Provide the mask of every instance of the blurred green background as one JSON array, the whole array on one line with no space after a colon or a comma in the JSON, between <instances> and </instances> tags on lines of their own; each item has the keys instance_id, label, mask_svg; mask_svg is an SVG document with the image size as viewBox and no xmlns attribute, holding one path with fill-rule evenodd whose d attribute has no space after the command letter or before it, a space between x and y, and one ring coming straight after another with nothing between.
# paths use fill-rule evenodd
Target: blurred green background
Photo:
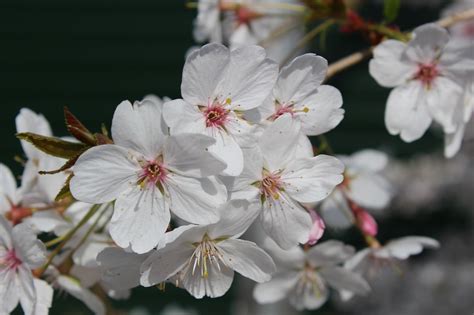
<instances>
[{"instance_id":1,"label":"blurred green background","mask_svg":"<svg viewBox=\"0 0 474 315\"><path fill-rule=\"evenodd\" d=\"M0 128L1 135L0 160L20 174L21 167L12 159L16 155L21 155L21 147L15 137L14 118L22 107L28 107L45 115L51 123L54 133L61 136L66 134L62 116L62 106L67 106L92 130L98 130L102 122L109 126L115 107L123 100L139 100L147 94L153 93L159 96L180 97L181 73L186 51L193 45L192 22L196 12L186 9L183 1L175 0L1 0L0 5ZM412 144L407 144L388 134L384 128L383 113L388 91L378 86L370 77L367 71L367 64L363 63L335 77L330 83L342 91L345 101L346 117L340 126L327 135L338 153L348 153L368 147L385 149L397 156L406 157L415 152L441 150L442 138L435 132ZM217 300L196 301L183 291L168 287L166 294L154 289L135 291L131 300L116 305L127 310L133 305L140 305L155 314L169 303L194 306L203 314L227 314L232 306L234 291ZM328 35L325 50L321 50L318 44L313 45L312 50L332 61L367 45L359 36L339 34L336 29ZM439 7L423 7L415 8L403 7L398 22L403 30L438 18ZM56 294L56 303L51 314L88 314L86 309L79 301ZM362 14L375 20L380 18L382 10L381 5L367 3L362 9Z\"/></svg>"}]
</instances>

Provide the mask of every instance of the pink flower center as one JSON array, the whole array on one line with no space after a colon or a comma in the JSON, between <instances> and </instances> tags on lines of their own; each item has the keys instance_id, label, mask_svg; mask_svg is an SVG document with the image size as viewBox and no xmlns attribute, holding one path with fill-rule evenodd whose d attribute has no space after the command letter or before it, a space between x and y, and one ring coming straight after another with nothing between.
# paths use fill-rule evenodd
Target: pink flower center
<instances>
[{"instance_id":1,"label":"pink flower center","mask_svg":"<svg viewBox=\"0 0 474 315\"><path fill-rule=\"evenodd\" d=\"M236 19L238 24L241 25L247 24L253 20L261 16L260 14L243 5L239 5L236 9L235 11Z\"/></svg>"},{"instance_id":2,"label":"pink flower center","mask_svg":"<svg viewBox=\"0 0 474 315\"><path fill-rule=\"evenodd\" d=\"M148 161L142 168L142 172L138 183L142 185L146 184L151 185L156 185L161 183L165 180L168 173L166 169L161 162L157 161Z\"/></svg>"},{"instance_id":3,"label":"pink flower center","mask_svg":"<svg viewBox=\"0 0 474 315\"><path fill-rule=\"evenodd\" d=\"M281 116L287 113L289 113L293 118L295 114L300 113L305 113L309 112L309 108L305 106L301 109L295 109L293 103L287 104L280 104L277 100L275 103L276 109L275 113L270 117L270 120L275 120Z\"/></svg>"},{"instance_id":4,"label":"pink flower center","mask_svg":"<svg viewBox=\"0 0 474 315\"><path fill-rule=\"evenodd\" d=\"M224 126L228 119L229 110L224 107L223 105L216 101L209 106L205 107L202 111L206 119L206 127L224 127Z\"/></svg>"},{"instance_id":5,"label":"pink flower center","mask_svg":"<svg viewBox=\"0 0 474 315\"><path fill-rule=\"evenodd\" d=\"M436 63L430 63L428 64L419 64L418 68L418 72L416 73L415 78L416 80L420 80L426 88L430 88L435 78L439 76L439 71L437 67Z\"/></svg>"},{"instance_id":6,"label":"pink flower center","mask_svg":"<svg viewBox=\"0 0 474 315\"><path fill-rule=\"evenodd\" d=\"M275 174L264 172L264 177L261 182L260 185L260 190L263 198L269 198L278 199L281 191L282 191L283 187L280 176L277 174Z\"/></svg>"},{"instance_id":7,"label":"pink flower center","mask_svg":"<svg viewBox=\"0 0 474 315\"><path fill-rule=\"evenodd\" d=\"M0 266L4 266L9 270L17 271L18 267L22 265L22 262L16 254L15 249L11 249L7 251L5 256L4 257L0 259Z\"/></svg>"}]
</instances>

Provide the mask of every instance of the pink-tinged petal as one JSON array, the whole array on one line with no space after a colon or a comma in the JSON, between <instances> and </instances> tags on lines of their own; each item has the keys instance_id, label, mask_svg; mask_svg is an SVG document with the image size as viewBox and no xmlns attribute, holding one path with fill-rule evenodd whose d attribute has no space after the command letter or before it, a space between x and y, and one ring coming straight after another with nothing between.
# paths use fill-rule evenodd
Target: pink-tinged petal
<instances>
[{"instance_id":1,"label":"pink-tinged petal","mask_svg":"<svg viewBox=\"0 0 474 315\"><path fill-rule=\"evenodd\" d=\"M155 159L160 152L167 133L167 128L162 117L162 105L149 100L145 100L141 102L136 102L132 105L129 101L125 101L118 105L115 111L112 123L112 134L115 144L138 152L142 154L148 159Z\"/></svg>"},{"instance_id":2,"label":"pink-tinged petal","mask_svg":"<svg viewBox=\"0 0 474 315\"><path fill-rule=\"evenodd\" d=\"M364 234L364 235L375 236L378 234L378 225L376 221L368 212L361 208L357 208L357 211L354 211L357 225L359 228Z\"/></svg>"},{"instance_id":3,"label":"pink-tinged petal","mask_svg":"<svg viewBox=\"0 0 474 315\"><path fill-rule=\"evenodd\" d=\"M181 92L184 100L193 105L198 105L205 106L217 96L215 92L218 85L227 71L230 60L230 51L223 45L215 43L211 43L206 45L190 54L186 60L183 70L183 77L181 87Z\"/></svg>"},{"instance_id":4,"label":"pink-tinged petal","mask_svg":"<svg viewBox=\"0 0 474 315\"><path fill-rule=\"evenodd\" d=\"M323 235L326 227L324 222L320 216L319 216L315 210L311 209L309 211L313 224L309 237L308 244L312 246L316 244Z\"/></svg>"},{"instance_id":5,"label":"pink-tinged petal","mask_svg":"<svg viewBox=\"0 0 474 315\"><path fill-rule=\"evenodd\" d=\"M90 149L80 156L74 167L74 176L70 183L71 192L76 199L90 203L103 203L112 201L132 185L136 185L138 181L138 174L141 169L136 157L136 153L132 151L116 145L102 145Z\"/></svg>"},{"instance_id":6,"label":"pink-tinged petal","mask_svg":"<svg viewBox=\"0 0 474 315\"><path fill-rule=\"evenodd\" d=\"M152 187L143 188L137 185L120 196L115 203L114 213L110 225L110 233L113 239L120 247L125 248L130 246L133 251L140 254L146 253L158 245L159 241L163 238L170 221L170 215L169 208L165 199L157 187Z\"/></svg>"},{"instance_id":7,"label":"pink-tinged petal","mask_svg":"<svg viewBox=\"0 0 474 315\"><path fill-rule=\"evenodd\" d=\"M406 142L411 142L417 140L423 135L430 125L432 121L427 109L425 93L422 84L416 81L413 81L409 83L393 89L389 96L385 113L385 123L388 130L392 135L396 135L400 134L401 138Z\"/></svg>"}]
</instances>

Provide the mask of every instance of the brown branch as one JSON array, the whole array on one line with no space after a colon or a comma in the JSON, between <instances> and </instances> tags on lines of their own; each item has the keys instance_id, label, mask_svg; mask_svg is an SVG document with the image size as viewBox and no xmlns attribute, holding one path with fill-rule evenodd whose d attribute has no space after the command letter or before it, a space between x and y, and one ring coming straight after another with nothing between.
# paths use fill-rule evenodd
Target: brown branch
<instances>
[{"instance_id":1,"label":"brown branch","mask_svg":"<svg viewBox=\"0 0 474 315\"><path fill-rule=\"evenodd\" d=\"M326 81L333 76L338 73L370 57L375 46L356 52L337 61L329 65L326 77ZM457 13L441 19L435 22L437 24L442 27L446 28L463 21L468 20L474 18L474 8L460 13Z\"/></svg>"}]
</instances>

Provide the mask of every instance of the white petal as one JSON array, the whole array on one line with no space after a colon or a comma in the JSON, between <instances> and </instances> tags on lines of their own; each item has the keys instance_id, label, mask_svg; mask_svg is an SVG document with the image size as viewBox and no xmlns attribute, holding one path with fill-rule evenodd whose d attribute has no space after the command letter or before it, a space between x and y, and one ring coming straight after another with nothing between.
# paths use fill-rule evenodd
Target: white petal
<instances>
[{"instance_id":1,"label":"white petal","mask_svg":"<svg viewBox=\"0 0 474 315\"><path fill-rule=\"evenodd\" d=\"M34 284L36 295L36 305L34 315L48 315L50 309L52 305L53 296L54 292L53 288L45 281L34 278Z\"/></svg>"},{"instance_id":2,"label":"white petal","mask_svg":"<svg viewBox=\"0 0 474 315\"><path fill-rule=\"evenodd\" d=\"M85 288L91 288L91 287L99 282L101 277L99 269L96 266L93 268L86 267L77 265L73 265L71 269L68 274L72 277L73 277L79 281L81 286Z\"/></svg>"},{"instance_id":3,"label":"white petal","mask_svg":"<svg viewBox=\"0 0 474 315\"><path fill-rule=\"evenodd\" d=\"M351 257L355 253L355 249L351 246L335 240L330 240L320 243L313 247L307 252L307 256L311 263L316 267L336 265L343 262Z\"/></svg>"},{"instance_id":4,"label":"white petal","mask_svg":"<svg viewBox=\"0 0 474 315\"><path fill-rule=\"evenodd\" d=\"M278 74L278 67L277 63L267 58L265 51L262 47L256 46L245 46L231 51L230 63L224 78L220 83L216 91L221 95L223 99L230 98L232 108L236 110L248 110L260 106L268 95L276 81Z\"/></svg>"},{"instance_id":5,"label":"white petal","mask_svg":"<svg viewBox=\"0 0 474 315\"><path fill-rule=\"evenodd\" d=\"M163 237L170 221L170 212L165 200L158 188L154 187L142 188L139 186L135 186L121 196L116 200L114 212L110 225L110 233L113 239L120 247L125 248L130 246L133 251L140 254L145 253L154 248Z\"/></svg>"},{"instance_id":6,"label":"white petal","mask_svg":"<svg viewBox=\"0 0 474 315\"><path fill-rule=\"evenodd\" d=\"M281 103L288 103L292 102L297 103L301 102L316 91L323 81L326 75L328 65L327 60L314 54L305 54L294 59L286 66L282 68L276 85L274 89L274 97Z\"/></svg>"},{"instance_id":7,"label":"white petal","mask_svg":"<svg viewBox=\"0 0 474 315\"><path fill-rule=\"evenodd\" d=\"M329 291L326 282L315 272L313 281L316 283L298 283L289 294L289 301L297 310L301 311L305 309L314 310L320 308L327 300L329 296Z\"/></svg>"},{"instance_id":8,"label":"white petal","mask_svg":"<svg viewBox=\"0 0 474 315\"><path fill-rule=\"evenodd\" d=\"M298 280L298 273L293 271L289 272L279 273L273 276L271 280L265 283L261 283L256 285L253 292L253 296L258 303L263 304L275 303L276 302L284 299L296 284Z\"/></svg>"},{"instance_id":9,"label":"white petal","mask_svg":"<svg viewBox=\"0 0 474 315\"><path fill-rule=\"evenodd\" d=\"M257 138L256 140L255 130L256 126L251 124L251 123L244 119L239 117L235 112L231 111L228 115L228 119L225 125L225 128L228 133L233 136L236 141L242 148L249 147L255 145Z\"/></svg>"},{"instance_id":10,"label":"white petal","mask_svg":"<svg viewBox=\"0 0 474 315\"><path fill-rule=\"evenodd\" d=\"M27 223L23 223L15 226L12 231L12 238L15 248L19 255L21 255L22 261L27 263L29 267L33 269L39 267L46 262L46 250L44 244L39 240L34 232L31 227Z\"/></svg>"},{"instance_id":11,"label":"white petal","mask_svg":"<svg viewBox=\"0 0 474 315\"><path fill-rule=\"evenodd\" d=\"M138 173L141 168L136 160L133 159L132 152L116 145L102 145L90 149L80 156L74 167L74 176L71 180L70 184L70 188L73 195L78 200L90 203L103 203L112 201L117 198L120 194L138 181Z\"/></svg>"},{"instance_id":12,"label":"white petal","mask_svg":"<svg viewBox=\"0 0 474 315\"><path fill-rule=\"evenodd\" d=\"M97 266L96 260L97 256L101 251L110 246L106 241L111 239L107 238L98 238L94 235L88 237L90 238L82 244L74 253L72 258L75 264L86 267L92 268Z\"/></svg>"},{"instance_id":13,"label":"white petal","mask_svg":"<svg viewBox=\"0 0 474 315\"><path fill-rule=\"evenodd\" d=\"M285 114L280 117L267 127L261 136L259 143L265 162L265 167L271 171L276 171L284 168L288 162L292 160L300 133L300 124L289 115Z\"/></svg>"},{"instance_id":14,"label":"white petal","mask_svg":"<svg viewBox=\"0 0 474 315\"><path fill-rule=\"evenodd\" d=\"M218 243L218 248L223 252L223 258L226 262L226 264L237 272L246 277L259 283L265 282L270 280L272 274L276 271L276 267L271 257L256 245L255 243L243 240L235 239L229 239Z\"/></svg>"},{"instance_id":15,"label":"white petal","mask_svg":"<svg viewBox=\"0 0 474 315\"><path fill-rule=\"evenodd\" d=\"M210 147L215 143L214 139L205 135L193 134L181 134L168 137L165 144L163 158L166 167L171 170L182 175L196 177L206 177L219 174L226 167L225 163L220 160L215 158L209 151L212 151Z\"/></svg>"},{"instance_id":16,"label":"white petal","mask_svg":"<svg viewBox=\"0 0 474 315\"><path fill-rule=\"evenodd\" d=\"M44 211L38 211L33 213L32 217L24 219L23 222L30 224L38 230L42 232L51 232L56 230L60 226L64 225L68 225L66 220L55 210L48 210Z\"/></svg>"},{"instance_id":17,"label":"white petal","mask_svg":"<svg viewBox=\"0 0 474 315\"><path fill-rule=\"evenodd\" d=\"M209 227L209 236L213 238L230 237L238 238L246 231L259 215L261 208L260 202L256 201L250 202L246 200L231 200L220 207L219 212L220 216L220 220L216 223L210 226Z\"/></svg>"},{"instance_id":18,"label":"white petal","mask_svg":"<svg viewBox=\"0 0 474 315\"><path fill-rule=\"evenodd\" d=\"M225 46L215 43L206 45L190 54L186 60L183 70L183 77L181 87L181 91L183 99L193 105L200 105L205 106L216 97L215 92L217 86L226 72L230 61L230 52Z\"/></svg>"},{"instance_id":19,"label":"white petal","mask_svg":"<svg viewBox=\"0 0 474 315\"><path fill-rule=\"evenodd\" d=\"M25 314L34 314L34 310L36 309L36 293L34 283L34 279L31 271L24 266L22 266L17 270L18 276L18 283L20 287L19 298L20 296L20 303Z\"/></svg>"},{"instance_id":20,"label":"white petal","mask_svg":"<svg viewBox=\"0 0 474 315\"><path fill-rule=\"evenodd\" d=\"M7 269L2 269L4 270L0 270L0 298L2 302L0 305L0 314L2 314L2 310L6 314L10 314L15 308L19 302L20 296L20 289L18 285L18 282L16 273L11 271Z\"/></svg>"},{"instance_id":21,"label":"white petal","mask_svg":"<svg viewBox=\"0 0 474 315\"><path fill-rule=\"evenodd\" d=\"M304 268L306 261L306 255L302 248L298 244L288 249L283 249L269 237L266 237L261 243L263 248L273 259L279 271L280 270L295 270Z\"/></svg>"},{"instance_id":22,"label":"white petal","mask_svg":"<svg viewBox=\"0 0 474 315\"><path fill-rule=\"evenodd\" d=\"M0 245L3 247L10 249L12 248L12 235L11 237L12 232L12 228L10 222L6 220L6 218L2 215L0 215Z\"/></svg>"},{"instance_id":23,"label":"white petal","mask_svg":"<svg viewBox=\"0 0 474 315\"><path fill-rule=\"evenodd\" d=\"M355 220L354 216L347 202L346 198L343 193L338 187L333 192L328 198L324 199L320 207L320 212L326 225L336 229L345 229L351 227Z\"/></svg>"},{"instance_id":24,"label":"white petal","mask_svg":"<svg viewBox=\"0 0 474 315\"><path fill-rule=\"evenodd\" d=\"M355 176L350 179L349 185L346 191L349 197L360 206L372 209L381 209L386 207L389 203L392 196L390 185L386 179L376 174L371 174L363 173Z\"/></svg>"},{"instance_id":25,"label":"white petal","mask_svg":"<svg viewBox=\"0 0 474 315\"><path fill-rule=\"evenodd\" d=\"M341 107L343 102L341 94L338 89L328 85L324 85L319 87L316 92L302 101L302 103L297 106L297 109L304 109L305 106L308 110L307 112L298 113L297 116L302 122L302 129L305 134L310 135L320 135L336 127L342 120L344 116L344 111Z\"/></svg>"},{"instance_id":26,"label":"white petal","mask_svg":"<svg viewBox=\"0 0 474 315\"><path fill-rule=\"evenodd\" d=\"M71 277L63 276L59 276L56 281L58 285L68 293L79 300L83 302L94 314L99 315L105 315L106 311L105 306L101 300L94 294L90 291L80 286L79 282Z\"/></svg>"},{"instance_id":27,"label":"white petal","mask_svg":"<svg viewBox=\"0 0 474 315\"><path fill-rule=\"evenodd\" d=\"M299 243L304 244L308 239L312 225L312 221L309 213L296 202L287 196L286 193L281 193L278 200L270 199L264 203L264 207L260 217L263 228L268 236L272 238L278 245L284 249L288 249L295 246Z\"/></svg>"},{"instance_id":28,"label":"white petal","mask_svg":"<svg viewBox=\"0 0 474 315\"><path fill-rule=\"evenodd\" d=\"M414 76L417 70L416 64L407 60L402 60L403 53L405 52L407 46L405 43L395 40L385 40L375 48L373 53L374 57L369 64L369 71L371 75L381 86L388 87L395 87L404 84L406 81Z\"/></svg>"},{"instance_id":29,"label":"white petal","mask_svg":"<svg viewBox=\"0 0 474 315\"><path fill-rule=\"evenodd\" d=\"M420 138L425 132L431 123L432 120L427 111L424 94L422 85L419 82L413 81L412 82L393 89L389 96L385 113L385 123L388 130L392 135L396 135L400 134L401 138L406 142L411 142Z\"/></svg>"},{"instance_id":30,"label":"white petal","mask_svg":"<svg viewBox=\"0 0 474 315\"><path fill-rule=\"evenodd\" d=\"M306 157L310 157L310 158L314 156L314 153L312 144L308 136L305 135L302 130L301 130L300 134L298 138L298 142L295 153L295 158Z\"/></svg>"},{"instance_id":31,"label":"white petal","mask_svg":"<svg viewBox=\"0 0 474 315\"><path fill-rule=\"evenodd\" d=\"M170 201L170 208L172 212L182 219L188 222L198 224L208 224L218 221L217 208L227 201L227 193L224 185L212 177L199 179L192 178L181 176L177 174L169 174L165 183L166 189L168 193Z\"/></svg>"},{"instance_id":32,"label":"white petal","mask_svg":"<svg viewBox=\"0 0 474 315\"><path fill-rule=\"evenodd\" d=\"M434 61L439 53L445 47L449 40L448 32L443 28L433 23L429 23L418 27L413 31L413 39L408 43L407 48L404 54L410 61L424 63L428 63Z\"/></svg>"},{"instance_id":33,"label":"white petal","mask_svg":"<svg viewBox=\"0 0 474 315\"><path fill-rule=\"evenodd\" d=\"M200 299L206 296L213 298L221 297L229 290L232 284L234 275L234 271L231 269L223 266L220 271L217 267L213 266L208 269L208 277L202 277L200 272L195 272L193 276L190 272L184 277L182 283L183 287L194 297Z\"/></svg>"},{"instance_id":34,"label":"white petal","mask_svg":"<svg viewBox=\"0 0 474 315\"><path fill-rule=\"evenodd\" d=\"M232 184L230 189L234 192L243 190L247 190L250 186L256 188L250 185L262 179L263 164L263 156L258 146L254 146L252 147L243 149L244 161L244 168L241 174L233 179Z\"/></svg>"},{"instance_id":35,"label":"white petal","mask_svg":"<svg viewBox=\"0 0 474 315\"><path fill-rule=\"evenodd\" d=\"M204 134L206 127L206 122L205 117L201 111L199 110L198 106L192 105L181 99L177 99L165 103L163 109L163 117L165 121L170 128L171 135L175 135L181 133L195 133Z\"/></svg>"},{"instance_id":36,"label":"white petal","mask_svg":"<svg viewBox=\"0 0 474 315\"><path fill-rule=\"evenodd\" d=\"M456 155L459 151L461 147L465 129L465 125L461 125L454 133L446 134L445 135L445 146L444 153L445 157L450 158L451 158Z\"/></svg>"},{"instance_id":37,"label":"white petal","mask_svg":"<svg viewBox=\"0 0 474 315\"><path fill-rule=\"evenodd\" d=\"M111 286L118 289L130 289L136 287L140 284L140 268L142 264L148 256L146 255L141 255L127 252L122 249L110 247L101 251L97 257L97 262L100 267L102 275L102 279Z\"/></svg>"},{"instance_id":38,"label":"white petal","mask_svg":"<svg viewBox=\"0 0 474 315\"><path fill-rule=\"evenodd\" d=\"M125 101L118 105L113 117L112 126L112 134L115 144L127 148L132 149L142 154L150 160L155 159L160 152L167 133L167 129L162 118L162 106L148 100L140 102L135 102L133 106L129 101Z\"/></svg>"},{"instance_id":39,"label":"white petal","mask_svg":"<svg viewBox=\"0 0 474 315\"><path fill-rule=\"evenodd\" d=\"M282 174L281 179L284 185L285 190L291 197L300 202L307 203L311 203L319 201L327 197L337 185L341 183L343 179L342 173L344 170L344 165L335 157L324 155L319 155L313 158L303 158L292 161L287 167Z\"/></svg>"},{"instance_id":40,"label":"white petal","mask_svg":"<svg viewBox=\"0 0 474 315\"><path fill-rule=\"evenodd\" d=\"M223 171L223 175L234 176L238 176L242 172L243 168L244 159L242 150L237 142L233 136L228 134L227 131L219 129L212 129L214 130L209 130L210 134L213 134L215 140L215 144L209 147L209 151L213 154L219 159L226 163L226 167Z\"/></svg>"},{"instance_id":41,"label":"white petal","mask_svg":"<svg viewBox=\"0 0 474 315\"><path fill-rule=\"evenodd\" d=\"M5 165L0 163L0 215L4 211L8 211L11 207L10 202L15 203L17 202L16 197L17 186L16 181L12 173L9 168Z\"/></svg>"},{"instance_id":42,"label":"white petal","mask_svg":"<svg viewBox=\"0 0 474 315\"><path fill-rule=\"evenodd\" d=\"M398 259L404 260L413 255L418 254L422 252L424 248L438 248L439 244L436 240L426 237L412 236L401 238L391 241L387 244L381 249L375 253L377 257L386 258L394 257Z\"/></svg>"},{"instance_id":43,"label":"white petal","mask_svg":"<svg viewBox=\"0 0 474 315\"><path fill-rule=\"evenodd\" d=\"M48 122L42 114L37 114L31 110L27 108L21 108L19 115L15 118L16 126L17 133L30 132L38 134L45 136L52 136L51 128ZM22 140L21 143L26 156L30 159L37 159L42 153L31 144L27 142Z\"/></svg>"},{"instance_id":44,"label":"white petal","mask_svg":"<svg viewBox=\"0 0 474 315\"><path fill-rule=\"evenodd\" d=\"M179 271L187 264L193 253L194 249L191 243L185 243L176 241L159 250L155 251L145 260L140 269L141 273L140 282L142 286L149 287L166 281L176 274Z\"/></svg>"},{"instance_id":45,"label":"white petal","mask_svg":"<svg viewBox=\"0 0 474 315\"><path fill-rule=\"evenodd\" d=\"M346 290L361 295L365 295L370 291L370 287L368 283L358 274L350 271L346 269L339 267L331 267L327 268L323 268L319 271L324 278L330 286L338 290Z\"/></svg>"},{"instance_id":46,"label":"white petal","mask_svg":"<svg viewBox=\"0 0 474 315\"><path fill-rule=\"evenodd\" d=\"M347 160L347 164L348 168L354 166L360 169L367 170L375 172L380 171L384 169L388 163L388 155L381 151L370 149L364 149L353 154L347 159L342 159L345 164Z\"/></svg>"}]
</instances>

